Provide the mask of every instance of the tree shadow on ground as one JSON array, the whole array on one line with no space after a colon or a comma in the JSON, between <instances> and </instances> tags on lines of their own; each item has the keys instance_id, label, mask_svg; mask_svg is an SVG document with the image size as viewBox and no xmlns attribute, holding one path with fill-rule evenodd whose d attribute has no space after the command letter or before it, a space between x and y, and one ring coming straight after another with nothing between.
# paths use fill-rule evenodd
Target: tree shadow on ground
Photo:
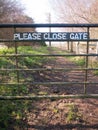
<instances>
[{"instance_id":1,"label":"tree shadow on ground","mask_svg":"<svg viewBox=\"0 0 98 130\"><path fill-rule=\"evenodd\" d=\"M54 125L42 126L38 126L34 125L30 126L27 127L31 129L30 130L36 129L39 130L70 130L74 129L83 130L81 129L85 130L89 130L87 129L93 130L97 130L98 128L98 124L89 125L77 124L68 124L64 125L56 124L58 125Z\"/></svg>"}]
</instances>

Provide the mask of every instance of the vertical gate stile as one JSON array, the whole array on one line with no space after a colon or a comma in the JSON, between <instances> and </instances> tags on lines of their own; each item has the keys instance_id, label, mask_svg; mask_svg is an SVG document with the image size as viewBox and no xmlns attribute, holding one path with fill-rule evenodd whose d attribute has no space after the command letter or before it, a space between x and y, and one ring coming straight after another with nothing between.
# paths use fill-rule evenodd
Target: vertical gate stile
<instances>
[{"instance_id":1,"label":"vertical gate stile","mask_svg":"<svg viewBox=\"0 0 98 130\"><path fill-rule=\"evenodd\" d=\"M15 49L15 60L16 64L15 62L16 66L16 70L17 68L16 74L17 72L16 76L17 74L17 83L19 83L19 74L18 67L19 69L18 64L18 56L17 58L18 50L17 46L18 48L17 43L15 40L14 42L15 47L14 45ZM14 33L16 33L16 27L14 27Z\"/></svg>"},{"instance_id":2,"label":"vertical gate stile","mask_svg":"<svg viewBox=\"0 0 98 130\"><path fill-rule=\"evenodd\" d=\"M88 93L87 92L86 90L87 86L88 76L88 68L89 56L88 57L89 51L89 38L87 41L86 51L86 55L87 54L85 58L85 69L86 67L85 71L85 75L84 79L85 77L84 81L85 79L84 84L84 94ZM87 27L88 39L89 37L89 27Z\"/></svg>"}]
</instances>

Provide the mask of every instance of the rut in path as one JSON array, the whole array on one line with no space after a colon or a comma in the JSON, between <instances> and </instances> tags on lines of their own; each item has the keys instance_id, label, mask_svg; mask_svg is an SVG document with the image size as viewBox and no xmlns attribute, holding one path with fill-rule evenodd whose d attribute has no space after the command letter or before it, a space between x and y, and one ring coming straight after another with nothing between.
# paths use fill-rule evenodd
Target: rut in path
<instances>
[{"instance_id":1,"label":"rut in path","mask_svg":"<svg viewBox=\"0 0 98 130\"><path fill-rule=\"evenodd\" d=\"M44 82L70 82L70 83L62 85L50 85L47 87L46 85L43 89L49 93L66 94L83 94L84 92L84 84L78 84L78 82L84 82L85 80L85 71L83 70L72 70L75 68L80 68L82 67L78 66L73 62L68 59L69 58L63 57L56 57L52 60L50 60L43 66L46 68L68 68L67 72L66 70L60 71L50 71L40 72L39 75L41 76L35 78L35 81ZM98 93L98 84L88 84L86 88L87 93L92 94ZM98 77L93 74L92 71L89 71L88 74L88 81L93 82L97 82L98 78ZM58 54L58 52L56 51L51 50L53 49L49 49L50 54ZM76 84L72 84L72 82L77 82ZM42 90L42 85L41 88Z\"/></svg>"}]
</instances>

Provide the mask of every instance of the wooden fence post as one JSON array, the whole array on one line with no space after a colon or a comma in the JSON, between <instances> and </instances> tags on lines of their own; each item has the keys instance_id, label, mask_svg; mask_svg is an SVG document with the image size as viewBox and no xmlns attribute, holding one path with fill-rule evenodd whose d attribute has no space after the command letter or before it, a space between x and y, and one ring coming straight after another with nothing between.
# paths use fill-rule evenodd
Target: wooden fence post
<instances>
[{"instance_id":1,"label":"wooden fence post","mask_svg":"<svg viewBox=\"0 0 98 130\"><path fill-rule=\"evenodd\" d=\"M79 54L79 42L76 42L76 54Z\"/></svg>"}]
</instances>

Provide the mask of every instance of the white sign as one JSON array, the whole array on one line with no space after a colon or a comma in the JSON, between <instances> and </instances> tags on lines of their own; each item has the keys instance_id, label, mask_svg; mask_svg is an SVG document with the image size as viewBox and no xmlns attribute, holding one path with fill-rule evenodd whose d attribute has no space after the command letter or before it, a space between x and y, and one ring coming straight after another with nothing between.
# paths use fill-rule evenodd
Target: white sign
<instances>
[{"instance_id":1,"label":"white sign","mask_svg":"<svg viewBox=\"0 0 98 130\"><path fill-rule=\"evenodd\" d=\"M47 32L43 33L39 32L24 32L22 33L15 33L14 36L14 40L25 41L31 41L29 40L36 41L61 41L74 40L78 40L76 41L81 40L86 40L90 37L88 37L88 33L86 32L55 32L51 33Z\"/></svg>"}]
</instances>

